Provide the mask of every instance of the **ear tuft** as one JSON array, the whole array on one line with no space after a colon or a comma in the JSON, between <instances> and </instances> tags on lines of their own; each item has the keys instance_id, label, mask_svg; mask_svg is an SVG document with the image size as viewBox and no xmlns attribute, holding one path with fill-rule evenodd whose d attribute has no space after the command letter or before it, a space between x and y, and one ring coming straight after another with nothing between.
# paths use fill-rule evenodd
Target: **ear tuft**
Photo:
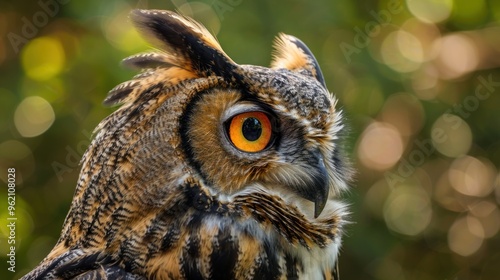
<instances>
[{"instance_id":1,"label":"ear tuft","mask_svg":"<svg viewBox=\"0 0 500 280\"><path fill-rule=\"evenodd\" d=\"M171 61L168 61L176 66L192 72L201 77L214 75L230 77L236 65L224 52L217 41L202 25L187 17L185 17L170 11L154 10L135 10L131 12L130 17L133 23L146 40L166 53ZM137 59L131 64L142 64L141 59ZM143 57L146 61L151 62L147 57Z\"/></svg>"},{"instance_id":2,"label":"ear tuft","mask_svg":"<svg viewBox=\"0 0 500 280\"><path fill-rule=\"evenodd\" d=\"M276 39L274 45L273 59L271 63L271 68L283 68L309 75L319 81L326 90L326 85L320 67L313 54L305 44L296 37L282 33L280 33Z\"/></svg>"}]
</instances>

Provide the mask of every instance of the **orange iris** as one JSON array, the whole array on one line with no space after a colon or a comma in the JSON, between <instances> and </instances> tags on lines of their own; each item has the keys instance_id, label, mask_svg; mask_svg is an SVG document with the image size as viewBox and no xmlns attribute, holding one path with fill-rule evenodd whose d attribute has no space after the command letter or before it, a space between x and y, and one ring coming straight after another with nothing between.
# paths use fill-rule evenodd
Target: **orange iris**
<instances>
[{"instance_id":1,"label":"orange iris","mask_svg":"<svg viewBox=\"0 0 500 280\"><path fill-rule=\"evenodd\" d=\"M272 129L271 122L266 114L258 111L251 112L247 112L239 114L233 117L230 123L229 130L229 138L235 147L244 152L259 152L265 149L271 140Z\"/></svg>"}]
</instances>

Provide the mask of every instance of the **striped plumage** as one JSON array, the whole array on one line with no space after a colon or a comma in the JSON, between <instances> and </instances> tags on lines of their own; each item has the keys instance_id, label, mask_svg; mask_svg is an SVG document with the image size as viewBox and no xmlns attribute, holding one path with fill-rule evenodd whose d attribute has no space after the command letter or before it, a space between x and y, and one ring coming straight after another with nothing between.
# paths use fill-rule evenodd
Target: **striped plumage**
<instances>
[{"instance_id":1,"label":"striped plumage","mask_svg":"<svg viewBox=\"0 0 500 280\"><path fill-rule=\"evenodd\" d=\"M71 208L68 214L58 243L40 265L22 279L338 279L337 258L347 211L338 198L350 179L350 169L342 155L339 137L343 130L341 112L335 109L336 100L327 90L317 62L304 44L292 36L281 34L276 43L276 51L271 68L236 64L223 51L215 39L200 25L191 20L168 11L138 10L131 13L131 19L145 37L162 51L137 55L125 60L124 64L143 70L135 78L116 87L108 94L105 104L122 104L120 108L98 125L95 137L82 160L82 168ZM261 150L249 152L240 148L229 132L237 115L256 112L270 121L269 141ZM242 128L242 134L251 145L262 137L266 128L257 117L250 117L257 126Z\"/></svg>"}]
</instances>

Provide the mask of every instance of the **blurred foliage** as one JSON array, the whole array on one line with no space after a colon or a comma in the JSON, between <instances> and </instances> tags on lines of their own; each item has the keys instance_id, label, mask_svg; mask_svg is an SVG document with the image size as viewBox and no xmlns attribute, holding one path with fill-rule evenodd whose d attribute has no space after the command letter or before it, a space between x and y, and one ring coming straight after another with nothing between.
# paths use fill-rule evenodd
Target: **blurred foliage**
<instances>
[{"instance_id":1,"label":"blurred foliage","mask_svg":"<svg viewBox=\"0 0 500 280\"><path fill-rule=\"evenodd\" d=\"M269 65L273 37L280 31L302 38L316 55L331 91L336 94L351 126L349 141L352 155L358 169L357 182L345 199L351 203L353 223L348 226L340 260L342 279L497 279L500 274L500 174L500 121L498 115L500 107L500 2L492 0L458 0L304 1L225 0L119 1L19 0L0 2L0 159L2 186L7 184L7 168L15 166L17 175L16 204L16 273L7 272L7 193L3 186L0 195L0 279L17 279L37 264L55 244L71 201L79 170L78 161L90 142L92 129L114 109L102 107L101 102L109 89L133 76L134 72L118 66L122 58L149 48L133 29L126 17L132 8L149 8L179 10L204 23L217 37L228 54L239 64Z\"/></svg>"}]
</instances>

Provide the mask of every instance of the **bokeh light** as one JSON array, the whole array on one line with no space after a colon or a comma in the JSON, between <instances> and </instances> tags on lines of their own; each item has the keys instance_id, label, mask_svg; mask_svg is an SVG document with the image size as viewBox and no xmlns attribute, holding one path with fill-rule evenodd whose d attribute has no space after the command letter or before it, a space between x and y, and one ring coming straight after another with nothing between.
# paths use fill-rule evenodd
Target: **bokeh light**
<instances>
[{"instance_id":1,"label":"bokeh light","mask_svg":"<svg viewBox=\"0 0 500 280\"><path fill-rule=\"evenodd\" d=\"M455 160L451 166L448 174L450 183L456 191L466 195L480 197L488 196L493 190L493 185L496 173L491 163L481 161L473 157L465 156Z\"/></svg>"},{"instance_id":2,"label":"bokeh light","mask_svg":"<svg viewBox=\"0 0 500 280\"><path fill-rule=\"evenodd\" d=\"M419 67L423 59L423 50L420 41L413 35L405 31L400 30L390 33L384 40L381 47L381 55L385 64L396 71L404 73L414 71Z\"/></svg>"},{"instance_id":3,"label":"bokeh light","mask_svg":"<svg viewBox=\"0 0 500 280\"><path fill-rule=\"evenodd\" d=\"M451 157L458 157L466 154L470 149L472 142L472 133L468 124L462 119L456 115L445 113L434 122L431 132L432 141L437 150L444 155Z\"/></svg>"},{"instance_id":4,"label":"bokeh light","mask_svg":"<svg viewBox=\"0 0 500 280\"><path fill-rule=\"evenodd\" d=\"M401 51L405 53L410 57L417 57L414 60L418 62L427 61L433 58L432 46L433 46L435 40L439 39L441 36L441 32L437 26L432 23L424 22L415 18L410 18L405 21L401 27L401 30L408 34L411 34L413 37L412 41L418 42L417 46L416 48L410 44L408 44L405 46L400 46Z\"/></svg>"},{"instance_id":5,"label":"bokeh light","mask_svg":"<svg viewBox=\"0 0 500 280\"><path fill-rule=\"evenodd\" d=\"M457 78L470 72L477 68L479 61L478 52L472 40L464 35L456 35L454 34L445 36L435 41L433 48L434 53L435 51L436 63L439 71L442 78L449 79Z\"/></svg>"},{"instance_id":6,"label":"bokeh light","mask_svg":"<svg viewBox=\"0 0 500 280\"><path fill-rule=\"evenodd\" d=\"M392 190L384 206L384 217L388 227L392 230L401 234L412 236L418 235L424 231L430 223L432 216L432 210L430 198L425 191L413 186L400 186Z\"/></svg>"},{"instance_id":7,"label":"bokeh light","mask_svg":"<svg viewBox=\"0 0 500 280\"><path fill-rule=\"evenodd\" d=\"M14 116L14 121L17 131L24 137L34 137L40 135L50 128L56 118L52 107L49 102L42 98L37 96L32 96L24 99L17 107Z\"/></svg>"},{"instance_id":8,"label":"bokeh light","mask_svg":"<svg viewBox=\"0 0 500 280\"><path fill-rule=\"evenodd\" d=\"M500 210L498 209L498 205L488 200L482 200L476 204L471 206L470 213L480 221L483 229L484 229L484 238L491 238L498 234L500 227Z\"/></svg>"},{"instance_id":9,"label":"bokeh light","mask_svg":"<svg viewBox=\"0 0 500 280\"><path fill-rule=\"evenodd\" d=\"M423 62L424 58L424 52L421 41L417 37L410 33L402 30L399 30L397 34L396 42L401 55L405 57L405 58L418 64Z\"/></svg>"},{"instance_id":10,"label":"bokeh light","mask_svg":"<svg viewBox=\"0 0 500 280\"><path fill-rule=\"evenodd\" d=\"M443 21L447 19L450 15L453 8L453 0L407 0L407 5L410 12L417 18L424 21L435 23Z\"/></svg>"},{"instance_id":11,"label":"bokeh light","mask_svg":"<svg viewBox=\"0 0 500 280\"><path fill-rule=\"evenodd\" d=\"M23 49L21 56L23 68L27 76L34 80L45 81L50 79L60 74L60 72L64 69L65 63L65 57L64 50L61 44L57 39L50 37L40 37L30 41Z\"/></svg>"},{"instance_id":12,"label":"bokeh light","mask_svg":"<svg viewBox=\"0 0 500 280\"><path fill-rule=\"evenodd\" d=\"M477 252L483 243L484 239L484 230L481 224L478 219L472 216L465 216L467 217L462 217L456 220L450 228L448 234L448 240L449 248L454 252L462 256L468 256L473 254Z\"/></svg>"},{"instance_id":13,"label":"bokeh light","mask_svg":"<svg viewBox=\"0 0 500 280\"><path fill-rule=\"evenodd\" d=\"M399 132L391 125L379 122L374 122L366 127L366 128L361 136L361 139L358 145L358 156L362 164L370 169L381 170L385 170L393 166L399 159L402 155L403 151L403 141Z\"/></svg>"}]
</instances>

